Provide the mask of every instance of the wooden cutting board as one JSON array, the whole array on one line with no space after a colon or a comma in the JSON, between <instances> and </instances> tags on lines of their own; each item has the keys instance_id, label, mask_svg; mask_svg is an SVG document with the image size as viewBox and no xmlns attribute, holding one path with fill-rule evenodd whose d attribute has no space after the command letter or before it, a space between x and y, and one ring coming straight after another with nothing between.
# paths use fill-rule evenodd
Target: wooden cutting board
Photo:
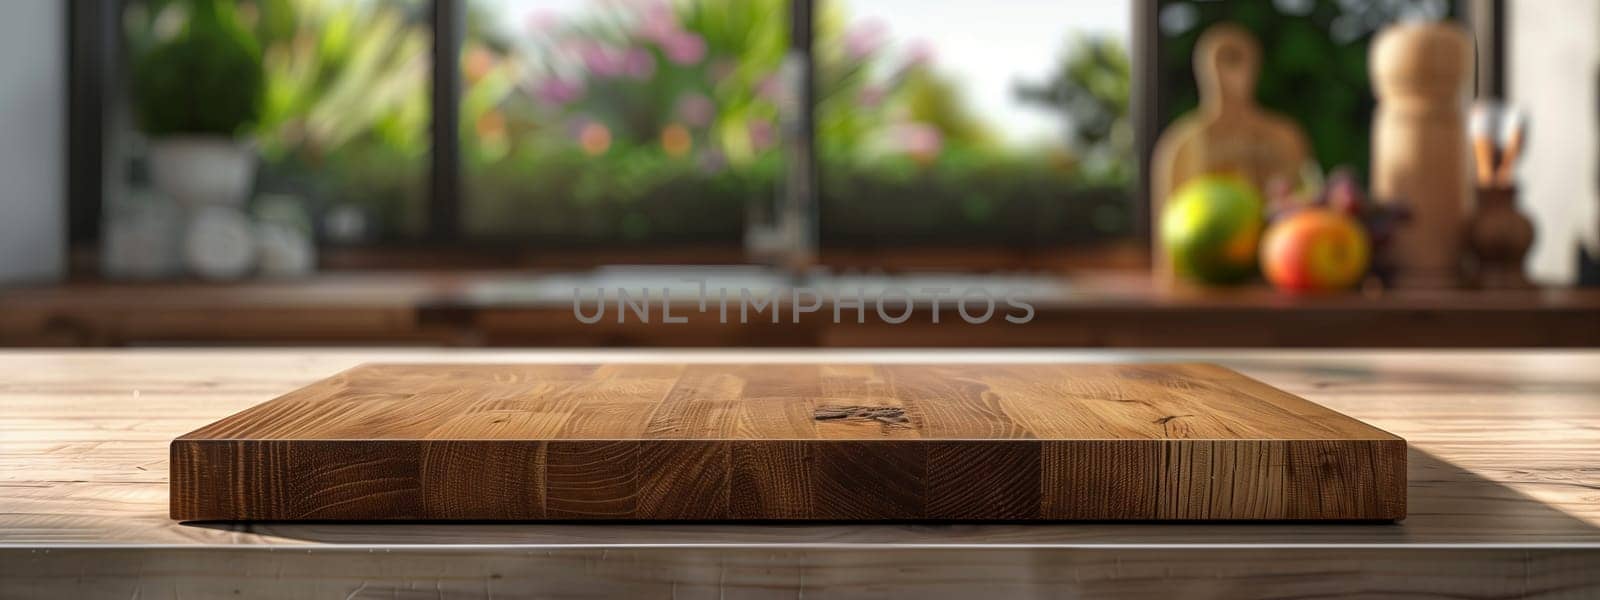
<instances>
[{"instance_id":1,"label":"wooden cutting board","mask_svg":"<svg viewBox=\"0 0 1600 600\"><path fill-rule=\"evenodd\" d=\"M1391 520L1405 517L1406 443L1393 435L1221 367L1203 364L1146 365L634 364L578 365L362 365L184 435L171 444L171 517L181 520L539 520L612 519L671 520L1252 520L1275 519Z\"/></svg>"}]
</instances>

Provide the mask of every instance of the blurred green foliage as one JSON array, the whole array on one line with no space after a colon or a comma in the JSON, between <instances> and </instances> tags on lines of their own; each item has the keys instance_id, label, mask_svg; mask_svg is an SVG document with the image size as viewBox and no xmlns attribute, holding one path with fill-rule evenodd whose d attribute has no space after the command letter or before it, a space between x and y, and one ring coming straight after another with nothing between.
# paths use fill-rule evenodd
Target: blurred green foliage
<instances>
[{"instance_id":1,"label":"blurred green foliage","mask_svg":"<svg viewBox=\"0 0 1600 600\"><path fill-rule=\"evenodd\" d=\"M278 157L297 152L318 158L359 142L386 146L403 155L422 155L429 146L425 128L430 119L426 87L430 71L429 39L417 2L356 3L327 0L255 0L260 10L255 33L264 45L267 80L264 117L258 135L267 157Z\"/></svg>"},{"instance_id":2,"label":"blurred green foliage","mask_svg":"<svg viewBox=\"0 0 1600 600\"><path fill-rule=\"evenodd\" d=\"M1234 22L1256 34L1264 51L1257 95L1262 105L1293 118L1306 130L1317 160L1325 171L1341 166L1351 166L1364 181L1370 164L1370 125L1374 104L1367 72L1368 42L1383 25L1410 16L1453 16L1457 3L1436 0L1257 0L1157 0L1162 39L1156 74L1163 92L1159 111L1163 126L1198 106L1198 93L1192 68L1192 53L1199 36L1214 23Z\"/></svg>"},{"instance_id":3,"label":"blurred green foliage","mask_svg":"<svg viewBox=\"0 0 1600 600\"><path fill-rule=\"evenodd\" d=\"M853 21L846 2L822 2L816 18L814 48L816 144L822 155L836 161L850 159L868 161L883 156L885 152L922 154L925 161L948 146L994 150L994 136L968 108L959 87L932 67L932 46L895 48L882 23Z\"/></svg>"},{"instance_id":4,"label":"blurred green foliage","mask_svg":"<svg viewBox=\"0 0 1600 600\"><path fill-rule=\"evenodd\" d=\"M576 14L530 14L525 28L506 27L505 18L472 3L463 58L464 85L461 137L467 177L466 227L475 235L537 239L541 242L588 243L718 239L735 244L740 239L745 203L773 196L778 173L779 69L787 49L787 0L700 0L658 3L597 3Z\"/></svg>"},{"instance_id":5,"label":"blurred green foliage","mask_svg":"<svg viewBox=\"0 0 1600 600\"><path fill-rule=\"evenodd\" d=\"M1061 143L1042 148L1007 147L985 121L968 106L961 86L932 58L933 48L916 42L897 44L872 22L853 21L844 2L824 3L817 22L816 59L817 84L816 117L820 169L821 237L824 243L864 246L979 244L1010 246L1087 244L1128 234L1132 224L1132 196L1128 189L1134 172L1131 129L1126 116L1131 74L1126 54L1119 41L1088 37L1063 47L1056 76L1042 83L1019 83L1014 95L1062 117ZM1050 56L1018 57L1020 61L1046 62Z\"/></svg>"},{"instance_id":6,"label":"blurred green foliage","mask_svg":"<svg viewBox=\"0 0 1600 600\"><path fill-rule=\"evenodd\" d=\"M327 204L348 203L365 208L378 231L391 236L415 235L423 230L427 191L430 109L428 87L431 75L430 38L425 1L407 0L356 2L345 0L254 0L260 9L255 31L264 44L267 86L264 118L257 134L269 175Z\"/></svg>"},{"instance_id":7,"label":"blurred green foliage","mask_svg":"<svg viewBox=\"0 0 1600 600\"><path fill-rule=\"evenodd\" d=\"M789 2L785 0L677 0L661 3L600 3L570 14L495 15L479 3L469 15L461 131L467 170L468 228L473 234L566 243L740 240L747 203L772 201L778 191L785 164L776 138L783 98L792 97L782 67L788 44ZM1082 119L1084 157L1092 153L1104 167L1091 173L1073 143L1043 150L1007 150L965 102L960 87L933 65L926 48L896 48L878 32L851 21L842 2L822 2L813 40L822 242L861 245L915 242L1016 244L1085 242L1120 234L1130 229L1131 136L1126 133L1127 55L1109 39L1063 55L1064 84L1091 91L1101 112ZM674 58L673 46L687 39L703 41L705 52ZM1080 107L1051 105L1047 110L1069 112ZM688 135L670 144L668 131Z\"/></svg>"},{"instance_id":8,"label":"blurred green foliage","mask_svg":"<svg viewBox=\"0 0 1600 600\"><path fill-rule=\"evenodd\" d=\"M244 133L259 121L262 111L263 69L259 44L239 22L232 2L228 0L168 0L169 8L186 14L185 23L170 35L144 40L146 44L134 53L133 99L140 126L148 134L154 136L189 135L212 135L232 137Z\"/></svg>"},{"instance_id":9,"label":"blurred green foliage","mask_svg":"<svg viewBox=\"0 0 1600 600\"><path fill-rule=\"evenodd\" d=\"M789 32L789 0L666 0L659 2L596 2L568 15L500 14L484 2L470 2L462 57L461 140L465 175L465 224L470 235L554 244L644 243L715 240L738 243L748 203L772 201L782 183L782 109L795 98L784 68ZM1128 78L1125 53L1110 40L1079 44L1063 55L1059 76L1030 89L1043 108L1072 115L1065 143L1047 150L1008 150L965 103L959 86L914 49L896 53L851 22L841 2L824 2L816 25L816 112L825 242L963 241L1008 244L1085 241L1126 232L1131 221L1124 136ZM232 13L235 37L258 47L258 113L235 129L253 136L263 157L262 188L307 196L319 205L354 204L364 208L386 238L420 232L427 191L430 41L426 0L214 0ZM142 54L191 27L187 4L212 0L130 0L125 15L129 46ZM166 67L171 58L135 66L135 76ZM181 98L182 90L150 95Z\"/></svg>"},{"instance_id":10,"label":"blurred green foliage","mask_svg":"<svg viewBox=\"0 0 1600 600\"><path fill-rule=\"evenodd\" d=\"M351 204L364 208L378 230L394 236L421 232L426 188L429 110L427 89L430 65L426 3L418 0L351 1L347 0L134 0L125 8L125 35L133 52L151 57L135 64L135 81L204 55L192 50L157 57L148 49L164 47L174 31L191 30L201 23L191 8L197 3L213 5L230 17L232 34L257 49L257 113L239 133L253 138L263 159L259 186L268 191L290 192L307 197L316 205ZM169 104L171 98L212 97L224 93L181 81L169 89L150 93L149 102Z\"/></svg>"},{"instance_id":11,"label":"blurred green foliage","mask_svg":"<svg viewBox=\"0 0 1600 600\"><path fill-rule=\"evenodd\" d=\"M479 236L520 239L535 244L572 245L670 243L738 242L743 231L744 205L751 198L767 198L773 193L780 162L771 154L737 169L711 172L696 163L670 157L651 147L627 146L611 150L601 161L574 147L523 151L479 167L470 179L470 231Z\"/></svg>"},{"instance_id":12,"label":"blurred green foliage","mask_svg":"<svg viewBox=\"0 0 1600 600\"><path fill-rule=\"evenodd\" d=\"M1079 154L1087 178L1112 184L1126 184L1134 177L1132 124L1129 115L1132 82L1131 63L1124 42L1105 36L1080 36L1074 40L1060 61L1052 77L1041 83L1020 83L1016 92L1021 99L1043 105L1059 112L1069 128L1068 139Z\"/></svg>"},{"instance_id":13,"label":"blurred green foliage","mask_svg":"<svg viewBox=\"0 0 1600 600\"><path fill-rule=\"evenodd\" d=\"M870 161L825 156L822 171L822 242L857 247L916 245L949 246L1054 247L1091 244L1125 235L1132 225L1131 206L1126 188L1086 183L1077 172L1045 156L997 155L981 148L948 148L931 164L906 156L876 158Z\"/></svg>"}]
</instances>

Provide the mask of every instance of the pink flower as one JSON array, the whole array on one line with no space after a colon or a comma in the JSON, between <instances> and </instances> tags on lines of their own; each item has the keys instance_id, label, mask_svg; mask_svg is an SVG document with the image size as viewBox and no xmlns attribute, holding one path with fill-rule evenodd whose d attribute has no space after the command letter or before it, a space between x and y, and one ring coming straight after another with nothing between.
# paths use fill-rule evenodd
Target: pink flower
<instances>
[{"instance_id":1,"label":"pink flower","mask_svg":"<svg viewBox=\"0 0 1600 600\"><path fill-rule=\"evenodd\" d=\"M641 48L630 48L625 54L622 60L624 70L630 78L641 81L647 80L654 75L656 66L654 57L647 51Z\"/></svg>"},{"instance_id":2,"label":"pink flower","mask_svg":"<svg viewBox=\"0 0 1600 600\"><path fill-rule=\"evenodd\" d=\"M756 95L763 100L770 102L777 102L780 98L782 90L782 82L780 78L777 74L771 74L761 79L756 86Z\"/></svg>"},{"instance_id":3,"label":"pink flower","mask_svg":"<svg viewBox=\"0 0 1600 600\"><path fill-rule=\"evenodd\" d=\"M772 147L776 142L776 133L775 128L771 122L764 120L752 120L747 125L747 133L751 142L752 148L757 151L762 151Z\"/></svg>"},{"instance_id":4,"label":"pink flower","mask_svg":"<svg viewBox=\"0 0 1600 600\"><path fill-rule=\"evenodd\" d=\"M621 52L607 47L597 42L588 42L579 46L578 51L580 58L587 69L598 77L608 78L621 76L625 70L624 59Z\"/></svg>"},{"instance_id":5,"label":"pink flower","mask_svg":"<svg viewBox=\"0 0 1600 600\"><path fill-rule=\"evenodd\" d=\"M888 28L880 19L868 19L853 26L846 32L844 42L847 57L852 60L861 60L874 53L886 43L888 38Z\"/></svg>"},{"instance_id":6,"label":"pink flower","mask_svg":"<svg viewBox=\"0 0 1600 600\"><path fill-rule=\"evenodd\" d=\"M580 98L584 92L584 88L581 82L570 82L558 77L550 77L537 86L535 93L537 99L544 103L559 106L568 104Z\"/></svg>"},{"instance_id":7,"label":"pink flower","mask_svg":"<svg viewBox=\"0 0 1600 600\"><path fill-rule=\"evenodd\" d=\"M682 34L682 30L674 12L666 2L655 2L646 7L638 23L636 31L639 37L664 45L670 42L674 37Z\"/></svg>"},{"instance_id":8,"label":"pink flower","mask_svg":"<svg viewBox=\"0 0 1600 600\"><path fill-rule=\"evenodd\" d=\"M896 127L893 134L895 143L901 150L915 158L922 160L931 160L941 152L943 144L942 135L938 129L928 124L915 122Z\"/></svg>"},{"instance_id":9,"label":"pink flower","mask_svg":"<svg viewBox=\"0 0 1600 600\"><path fill-rule=\"evenodd\" d=\"M881 105L886 97L887 91L882 85L876 84L866 84L861 90L858 96L858 104L863 107L868 108L875 108Z\"/></svg>"},{"instance_id":10,"label":"pink flower","mask_svg":"<svg viewBox=\"0 0 1600 600\"><path fill-rule=\"evenodd\" d=\"M715 107L711 100L702 94L691 92L679 98L677 111L680 117L686 124L697 127L704 127L710 123L714 115Z\"/></svg>"},{"instance_id":11,"label":"pink flower","mask_svg":"<svg viewBox=\"0 0 1600 600\"><path fill-rule=\"evenodd\" d=\"M690 66L698 63L705 58L707 48L704 39L692 33L679 32L672 35L666 40L660 42L663 52L670 61L683 66Z\"/></svg>"},{"instance_id":12,"label":"pink flower","mask_svg":"<svg viewBox=\"0 0 1600 600\"><path fill-rule=\"evenodd\" d=\"M541 35L554 30L559 26L560 22L559 16L547 9L532 11L526 19L526 26L529 32L536 35Z\"/></svg>"},{"instance_id":13,"label":"pink flower","mask_svg":"<svg viewBox=\"0 0 1600 600\"><path fill-rule=\"evenodd\" d=\"M558 54L563 61L567 61L580 58L584 50L590 43L586 40L582 40L570 35L561 35L555 39L554 48L554 53Z\"/></svg>"},{"instance_id":14,"label":"pink flower","mask_svg":"<svg viewBox=\"0 0 1600 600\"><path fill-rule=\"evenodd\" d=\"M906 53L906 64L901 68L908 70L920 67L926 66L932 63L936 55L935 48L932 43L924 39L919 39L911 42L908 46Z\"/></svg>"}]
</instances>

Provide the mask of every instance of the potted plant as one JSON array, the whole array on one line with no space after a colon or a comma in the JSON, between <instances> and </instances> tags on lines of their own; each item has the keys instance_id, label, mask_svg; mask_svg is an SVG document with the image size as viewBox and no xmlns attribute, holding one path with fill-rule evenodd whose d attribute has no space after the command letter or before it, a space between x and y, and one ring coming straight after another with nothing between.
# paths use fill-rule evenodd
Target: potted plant
<instances>
[{"instance_id":1,"label":"potted plant","mask_svg":"<svg viewBox=\"0 0 1600 600\"><path fill-rule=\"evenodd\" d=\"M187 10L187 24L171 38L157 42L136 57L134 105L141 128L150 137L149 164L153 185L190 209L208 204L242 204L252 185L256 161L253 147L246 134L261 117L264 75L260 48L250 33L239 23L232 0L178 0L177 8Z\"/></svg>"}]
</instances>

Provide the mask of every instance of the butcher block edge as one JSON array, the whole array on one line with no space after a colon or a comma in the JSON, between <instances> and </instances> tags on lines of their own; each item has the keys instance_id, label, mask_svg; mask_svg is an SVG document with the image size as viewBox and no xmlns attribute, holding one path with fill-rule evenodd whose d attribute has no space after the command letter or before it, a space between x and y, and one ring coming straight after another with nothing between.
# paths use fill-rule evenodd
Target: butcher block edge
<instances>
[{"instance_id":1,"label":"butcher block edge","mask_svg":"<svg viewBox=\"0 0 1600 600\"><path fill-rule=\"evenodd\" d=\"M1399 520L1406 515L1406 446L1404 440L894 440L872 441L797 440L457 441L421 440L179 440L172 442L171 517L178 520L691 520Z\"/></svg>"}]
</instances>

